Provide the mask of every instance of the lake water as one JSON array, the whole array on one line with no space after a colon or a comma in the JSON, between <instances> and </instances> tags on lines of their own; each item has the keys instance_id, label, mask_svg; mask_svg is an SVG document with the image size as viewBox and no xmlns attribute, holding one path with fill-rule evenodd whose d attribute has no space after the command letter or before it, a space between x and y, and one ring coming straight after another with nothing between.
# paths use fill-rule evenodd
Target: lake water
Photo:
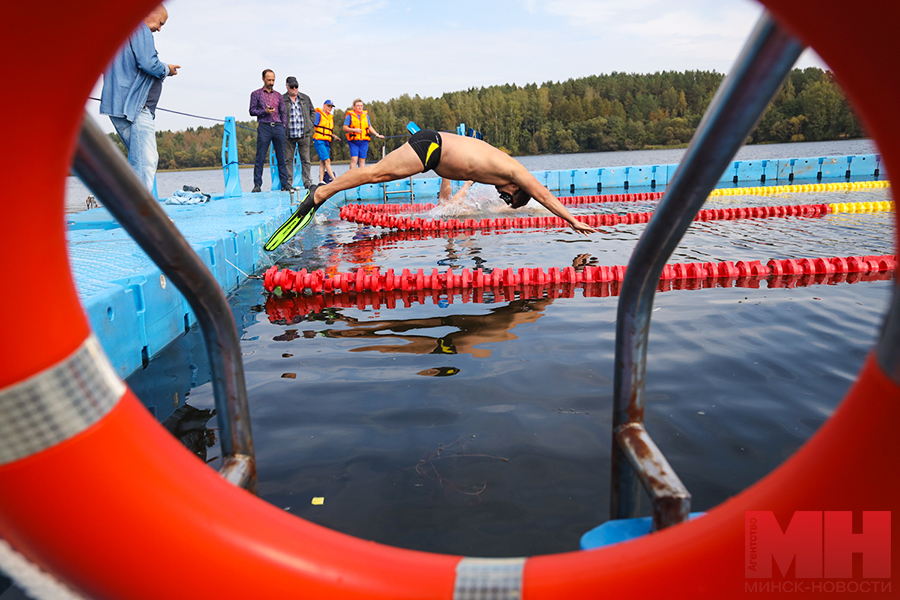
<instances>
[{"instance_id":1,"label":"lake water","mask_svg":"<svg viewBox=\"0 0 900 600\"><path fill-rule=\"evenodd\" d=\"M262 498L288 512L352 535L406 548L478 556L517 556L576 550L580 535L608 519L616 289L506 296L490 293L475 302L459 294L415 295L397 299L361 294L276 296L265 293L259 280L250 280L229 298L241 336ZM756 287L701 287L660 292L655 299L648 355L646 427L692 494L694 510L707 510L760 479L793 453L827 419L848 389L874 340L892 288L891 281L782 286L763 279ZM563 267L591 260L600 265L625 265L645 225L618 225L586 238L558 228L415 236L335 220L319 222L278 257L278 266L336 271L469 268ZM695 222L671 262L758 260L893 253L893 213ZM202 338L192 330L127 381L161 421L186 404L202 410L214 407ZM683 150L541 157L522 159L532 169L677 162ZM711 200L708 208L885 200L889 190L729 197ZM746 148L746 159L874 152L869 141ZM501 216L491 190L472 188L471 216ZM656 206L650 202L578 206L574 213L641 212ZM217 468L218 446L204 447L211 434L202 425L183 435ZM162 178L199 178L196 173L162 173Z\"/></svg>"}]
</instances>

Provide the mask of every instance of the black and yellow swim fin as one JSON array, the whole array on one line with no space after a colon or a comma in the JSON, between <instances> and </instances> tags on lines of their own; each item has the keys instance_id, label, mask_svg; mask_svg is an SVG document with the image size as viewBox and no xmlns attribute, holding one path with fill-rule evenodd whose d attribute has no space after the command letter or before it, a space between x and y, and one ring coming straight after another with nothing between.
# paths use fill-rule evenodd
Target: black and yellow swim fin
<instances>
[{"instance_id":1,"label":"black and yellow swim fin","mask_svg":"<svg viewBox=\"0 0 900 600\"><path fill-rule=\"evenodd\" d=\"M318 185L313 185L307 191L297 210L278 228L264 245L264 249L269 252L273 251L293 237L312 222L318 207L313 200Z\"/></svg>"}]
</instances>

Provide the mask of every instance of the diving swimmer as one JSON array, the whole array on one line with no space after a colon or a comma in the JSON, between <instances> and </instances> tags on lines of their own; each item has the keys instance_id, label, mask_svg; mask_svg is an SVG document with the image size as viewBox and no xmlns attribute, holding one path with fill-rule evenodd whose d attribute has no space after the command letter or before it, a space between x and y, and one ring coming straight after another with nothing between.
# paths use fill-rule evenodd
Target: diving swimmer
<instances>
[{"instance_id":1,"label":"diving swimmer","mask_svg":"<svg viewBox=\"0 0 900 600\"><path fill-rule=\"evenodd\" d=\"M265 250L272 251L305 227L311 222L318 207L338 192L367 184L393 181L431 170L445 179L469 181L495 186L502 199L513 208L521 208L533 198L554 214L564 220L578 233L587 234L597 232L594 228L575 219L562 203L518 161L490 145L476 138L422 129L413 135L409 141L390 153L378 163L345 172L328 184L312 186L292 217L278 229L264 246Z\"/></svg>"}]
</instances>

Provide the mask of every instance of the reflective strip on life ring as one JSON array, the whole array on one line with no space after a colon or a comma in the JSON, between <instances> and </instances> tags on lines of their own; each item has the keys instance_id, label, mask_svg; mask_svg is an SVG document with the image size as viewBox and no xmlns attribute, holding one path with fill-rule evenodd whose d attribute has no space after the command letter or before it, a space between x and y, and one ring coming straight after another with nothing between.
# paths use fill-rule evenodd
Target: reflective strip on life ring
<instances>
[{"instance_id":1,"label":"reflective strip on life ring","mask_svg":"<svg viewBox=\"0 0 900 600\"><path fill-rule=\"evenodd\" d=\"M115 372L95 335L91 334L73 354L58 364L21 382L0 390L0 441L0 465L7 464L54 446L89 428L108 414L125 392L125 385Z\"/></svg>"},{"instance_id":2,"label":"reflective strip on life ring","mask_svg":"<svg viewBox=\"0 0 900 600\"><path fill-rule=\"evenodd\" d=\"M504 599L514 600L521 597L523 574L526 558L489 559L468 557L461 560L456 567L456 577L453 594L453 600L481 600Z\"/></svg>"}]
</instances>

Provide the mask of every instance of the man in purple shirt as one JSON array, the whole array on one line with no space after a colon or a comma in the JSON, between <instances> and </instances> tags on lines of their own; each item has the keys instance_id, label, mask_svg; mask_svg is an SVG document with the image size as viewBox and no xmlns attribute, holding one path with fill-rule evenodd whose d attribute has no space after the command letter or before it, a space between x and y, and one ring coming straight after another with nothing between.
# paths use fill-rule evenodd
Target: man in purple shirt
<instances>
[{"instance_id":1,"label":"man in purple shirt","mask_svg":"<svg viewBox=\"0 0 900 600\"><path fill-rule=\"evenodd\" d=\"M254 185L252 192L261 192L263 165L270 146L273 142L282 191L291 191L290 177L286 169L284 153L286 140L286 128L287 118L282 94L274 91L275 75L272 70L267 69L262 72L263 87L251 93L249 112L258 119L257 138L257 150L254 171Z\"/></svg>"}]
</instances>

